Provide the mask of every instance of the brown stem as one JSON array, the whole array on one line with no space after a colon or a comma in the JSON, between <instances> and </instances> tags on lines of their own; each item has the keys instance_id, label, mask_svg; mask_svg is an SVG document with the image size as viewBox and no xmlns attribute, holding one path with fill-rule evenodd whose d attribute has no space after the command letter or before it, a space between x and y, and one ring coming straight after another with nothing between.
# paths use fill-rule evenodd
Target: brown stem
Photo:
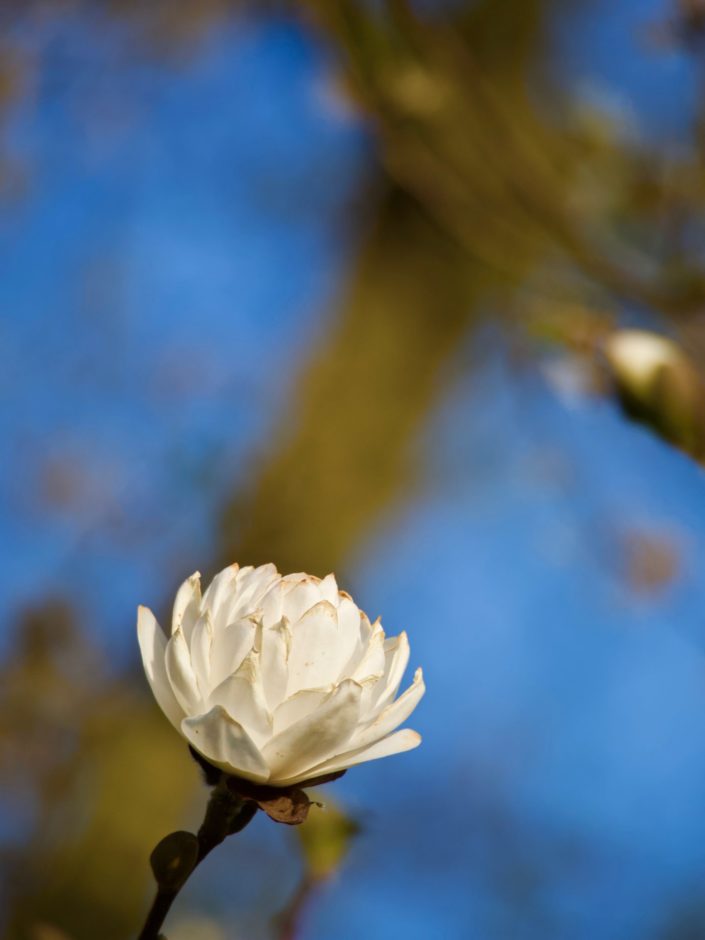
<instances>
[{"instance_id":1,"label":"brown stem","mask_svg":"<svg viewBox=\"0 0 705 940\"><path fill-rule=\"evenodd\" d=\"M170 909L173 902L178 894L178 890L167 891L158 889L145 921L144 925L139 935L138 940L157 940L160 929Z\"/></svg>"},{"instance_id":2,"label":"brown stem","mask_svg":"<svg viewBox=\"0 0 705 940\"><path fill-rule=\"evenodd\" d=\"M301 925L301 918L304 910L307 906L319 884L318 880L306 874L289 902L276 918L278 940L295 940Z\"/></svg>"},{"instance_id":3,"label":"brown stem","mask_svg":"<svg viewBox=\"0 0 705 940\"><path fill-rule=\"evenodd\" d=\"M190 875L206 856L229 835L239 832L251 821L257 810L255 802L242 800L231 792L222 777L221 782L213 788L203 822L197 834L198 844L198 852L195 863L186 879L177 887L168 887L162 886L158 888L142 929L138 936L138 940L159 940L159 932L174 901Z\"/></svg>"}]
</instances>

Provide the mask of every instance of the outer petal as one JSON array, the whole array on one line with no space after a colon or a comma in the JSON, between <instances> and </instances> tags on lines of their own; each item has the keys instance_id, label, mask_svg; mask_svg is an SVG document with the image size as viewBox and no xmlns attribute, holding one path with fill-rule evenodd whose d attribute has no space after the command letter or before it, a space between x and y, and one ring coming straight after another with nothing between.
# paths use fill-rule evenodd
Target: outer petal
<instances>
[{"instance_id":1,"label":"outer petal","mask_svg":"<svg viewBox=\"0 0 705 940\"><path fill-rule=\"evenodd\" d=\"M257 782L266 782L269 777L269 769L260 752L243 727L236 721L221 706L216 705L208 713L195 717L184 719L181 725L181 732L197 751L213 764L230 773Z\"/></svg>"},{"instance_id":2,"label":"outer petal","mask_svg":"<svg viewBox=\"0 0 705 940\"><path fill-rule=\"evenodd\" d=\"M381 713L374 721L356 732L353 738L354 744L358 747L365 747L386 736L409 717L425 692L425 686L421 669L417 669L411 686L397 699L385 709Z\"/></svg>"},{"instance_id":3,"label":"outer petal","mask_svg":"<svg viewBox=\"0 0 705 940\"><path fill-rule=\"evenodd\" d=\"M355 681L347 679L339 685L320 707L275 736L264 748L263 754L271 770L271 782L275 785L285 784L290 779L306 773L308 768L325 760L345 749L358 720L361 688Z\"/></svg>"},{"instance_id":4,"label":"outer petal","mask_svg":"<svg viewBox=\"0 0 705 940\"><path fill-rule=\"evenodd\" d=\"M312 768L307 773L285 781L289 785L299 783L309 778L337 772L363 762L374 760L413 749L421 743L421 736L415 731L411 729L403 729L367 747L355 749L339 755Z\"/></svg>"},{"instance_id":5,"label":"outer petal","mask_svg":"<svg viewBox=\"0 0 705 940\"><path fill-rule=\"evenodd\" d=\"M222 706L230 716L243 726L256 744L261 745L271 737L273 726L272 717L267 708L259 678L259 668L258 655L252 652L242 664L235 675L227 677L210 695L209 704Z\"/></svg>"},{"instance_id":6,"label":"outer petal","mask_svg":"<svg viewBox=\"0 0 705 940\"><path fill-rule=\"evenodd\" d=\"M141 605L138 609L137 627L138 639L144 668L152 691L159 706L172 724L178 729L184 716L184 712L176 700L166 672L165 657L167 639L151 610Z\"/></svg>"},{"instance_id":7,"label":"outer petal","mask_svg":"<svg viewBox=\"0 0 705 940\"><path fill-rule=\"evenodd\" d=\"M367 648L360 662L352 675L359 683L380 679L385 669L385 658L384 649L385 635L380 623L376 621L372 626L372 631Z\"/></svg>"},{"instance_id":8,"label":"outer petal","mask_svg":"<svg viewBox=\"0 0 705 940\"><path fill-rule=\"evenodd\" d=\"M322 705L325 700L332 692L332 688L301 690L280 704L274 713L274 733L278 734Z\"/></svg>"},{"instance_id":9,"label":"outer petal","mask_svg":"<svg viewBox=\"0 0 705 940\"><path fill-rule=\"evenodd\" d=\"M202 699L190 659L190 654L183 632L179 628L167 642L165 657L166 670L172 690L179 704L186 714L193 714L199 711Z\"/></svg>"},{"instance_id":10,"label":"outer petal","mask_svg":"<svg viewBox=\"0 0 705 940\"><path fill-rule=\"evenodd\" d=\"M196 572L184 581L177 592L174 603L172 619L172 635L181 628L187 640L190 640L191 632L200 614L201 595L200 578L200 573Z\"/></svg>"},{"instance_id":11,"label":"outer petal","mask_svg":"<svg viewBox=\"0 0 705 940\"><path fill-rule=\"evenodd\" d=\"M410 649L406 633L402 632L398 637L387 639L384 644L385 666L385 673L374 688L370 701L371 709L370 717L375 717L396 695L409 659Z\"/></svg>"}]
</instances>

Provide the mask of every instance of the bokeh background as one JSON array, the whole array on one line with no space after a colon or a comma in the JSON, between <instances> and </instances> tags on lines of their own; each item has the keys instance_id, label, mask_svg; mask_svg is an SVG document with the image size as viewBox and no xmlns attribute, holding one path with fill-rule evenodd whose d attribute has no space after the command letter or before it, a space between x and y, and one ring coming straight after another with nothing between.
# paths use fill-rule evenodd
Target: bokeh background
<instances>
[{"instance_id":1,"label":"bokeh background","mask_svg":"<svg viewBox=\"0 0 705 940\"><path fill-rule=\"evenodd\" d=\"M148 852L163 834L198 823L206 798L195 764L150 697L136 654L135 607L143 602L167 616L175 585L197 568L207 577L228 563L276 562L280 570L335 574L370 615L411 636L412 666L424 665L429 690L411 723L425 738L416 752L357 768L321 794L327 806L296 832L262 818L213 854L188 883L167 924L168 940L588 939L692 940L705 935L705 485L699 462L705 431L698 365L705 347L705 6L697 0L477 0L473 2L305 0L278 3L174 0L21 0L0 10L0 477L3 622L0 646L0 927L11 940L116 940L135 936L151 897ZM686 358L684 380L665 375L634 422L604 344L624 325L670 334Z\"/></svg>"}]
</instances>

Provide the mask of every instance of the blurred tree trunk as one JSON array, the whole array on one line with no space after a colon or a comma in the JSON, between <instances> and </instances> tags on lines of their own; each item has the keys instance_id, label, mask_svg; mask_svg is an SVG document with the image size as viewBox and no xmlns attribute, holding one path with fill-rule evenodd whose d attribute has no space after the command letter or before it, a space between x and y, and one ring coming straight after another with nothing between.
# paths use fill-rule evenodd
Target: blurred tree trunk
<instances>
[{"instance_id":1,"label":"blurred tree trunk","mask_svg":"<svg viewBox=\"0 0 705 940\"><path fill-rule=\"evenodd\" d=\"M381 513L401 497L409 480L409 453L444 385L449 361L476 313L482 277L463 263L455 244L401 191L392 188L384 198L327 335L314 350L278 432L255 474L251 491L234 495L222 518L222 547L216 564L275 562L283 570L307 570L322 575L341 566Z\"/></svg>"}]
</instances>

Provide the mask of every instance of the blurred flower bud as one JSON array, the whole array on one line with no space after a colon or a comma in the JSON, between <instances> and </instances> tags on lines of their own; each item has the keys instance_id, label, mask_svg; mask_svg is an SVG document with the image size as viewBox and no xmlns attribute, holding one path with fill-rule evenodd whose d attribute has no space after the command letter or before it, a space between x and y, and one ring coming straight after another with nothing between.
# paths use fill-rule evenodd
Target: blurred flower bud
<instances>
[{"instance_id":1,"label":"blurred flower bud","mask_svg":"<svg viewBox=\"0 0 705 940\"><path fill-rule=\"evenodd\" d=\"M332 574L322 580L305 574L280 575L273 565L241 568L234 564L216 576L202 597L198 573L187 579L176 594L170 638L163 633L150 609L139 607L138 634L144 667L157 702L178 731L208 763L235 777L272 787L285 787L344 770L352 765L415 748L421 737L409 728L391 733L408 718L425 691L420 668L407 692L395 699L410 654L406 634L387 639L378 620L373 625L347 594L339 590Z\"/></svg>"},{"instance_id":2,"label":"blurred flower bud","mask_svg":"<svg viewBox=\"0 0 705 940\"><path fill-rule=\"evenodd\" d=\"M705 387L698 372L685 354L672 340L654 333L640 330L618 330L605 341L605 352L623 409L628 416L650 427L667 440L697 458L705 456Z\"/></svg>"}]
</instances>

